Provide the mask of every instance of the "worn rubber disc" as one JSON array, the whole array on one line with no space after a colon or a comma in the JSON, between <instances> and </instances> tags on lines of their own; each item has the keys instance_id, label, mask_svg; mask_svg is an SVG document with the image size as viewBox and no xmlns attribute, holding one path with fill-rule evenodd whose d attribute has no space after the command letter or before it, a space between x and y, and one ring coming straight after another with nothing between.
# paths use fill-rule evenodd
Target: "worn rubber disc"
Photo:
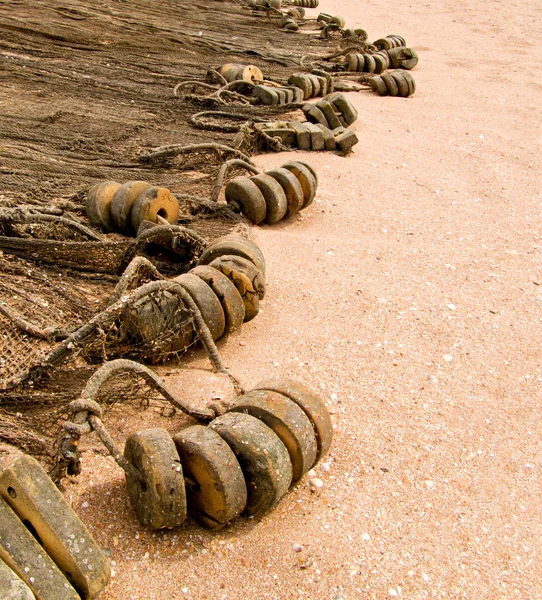
<instances>
[{"instance_id":1,"label":"worn rubber disc","mask_svg":"<svg viewBox=\"0 0 542 600\"><path fill-rule=\"evenodd\" d=\"M322 77L314 74L314 70L310 73L314 76L317 77L320 87L319 95L321 96L325 96L328 92L328 80L326 77Z\"/></svg>"},{"instance_id":2,"label":"worn rubber disc","mask_svg":"<svg viewBox=\"0 0 542 600\"><path fill-rule=\"evenodd\" d=\"M356 109L350 101L342 94L338 94L332 98L331 102L342 115L348 125L350 125L356 121L358 117L358 113ZM374 60L371 56L372 62L374 68Z\"/></svg>"},{"instance_id":3,"label":"worn rubber disc","mask_svg":"<svg viewBox=\"0 0 542 600\"><path fill-rule=\"evenodd\" d=\"M378 76L373 77L368 81L373 90L377 91L380 96L384 96L388 95L387 87L380 75L376 75Z\"/></svg>"},{"instance_id":4,"label":"worn rubber disc","mask_svg":"<svg viewBox=\"0 0 542 600\"><path fill-rule=\"evenodd\" d=\"M274 106L280 104L281 99L278 91L274 88L269 87L265 86L261 86L264 88L264 94L260 96L261 99L264 104ZM260 86L255 86L258 87Z\"/></svg>"},{"instance_id":5,"label":"worn rubber disc","mask_svg":"<svg viewBox=\"0 0 542 600\"><path fill-rule=\"evenodd\" d=\"M322 399L305 386L295 380L288 378L273 378L259 383L255 388L257 390L269 390L282 394L297 404L305 413L311 422L316 435L317 447L317 454L315 464L327 453L332 443L333 429L329 413Z\"/></svg>"},{"instance_id":6,"label":"worn rubber disc","mask_svg":"<svg viewBox=\"0 0 542 600\"><path fill-rule=\"evenodd\" d=\"M277 103L275 104L282 105L283 105L287 103L287 96L284 90L279 88L273 88L273 92L277 97Z\"/></svg>"},{"instance_id":7,"label":"worn rubber disc","mask_svg":"<svg viewBox=\"0 0 542 600\"><path fill-rule=\"evenodd\" d=\"M288 24L291 23L295 23L294 19L289 15L285 14L284 14L279 21L279 27L283 27Z\"/></svg>"},{"instance_id":8,"label":"worn rubber disc","mask_svg":"<svg viewBox=\"0 0 542 600\"><path fill-rule=\"evenodd\" d=\"M318 177L316 172L314 168L308 162L300 160L296 161L294 162L296 162L307 168L314 178L314 179L317 185L318 183Z\"/></svg>"},{"instance_id":9,"label":"worn rubber disc","mask_svg":"<svg viewBox=\"0 0 542 600\"><path fill-rule=\"evenodd\" d=\"M303 102L304 98L304 94L303 90L296 86L292 85L287 88L291 90L293 94L293 98L292 102L296 103L300 103Z\"/></svg>"},{"instance_id":10,"label":"worn rubber disc","mask_svg":"<svg viewBox=\"0 0 542 600\"><path fill-rule=\"evenodd\" d=\"M174 436L173 440L180 457L186 482L186 491L189 510L201 523L210 528L216 529L224 526L227 522L240 515L247 503L247 489L243 473L235 455L228 445L213 429L200 425L196 425L186 428Z\"/></svg>"},{"instance_id":11,"label":"worn rubber disc","mask_svg":"<svg viewBox=\"0 0 542 600\"><path fill-rule=\"evenodd\" d=\"M235 178L228 182L225 189L225 196L227 204L232 204L239 207L240 211L254 224L258 224L265 220L266 214L266 203L264 198L258 187L247 177L241 176Z\"/></svg>"},{"instance_id":12,"label":"worn rubber disc","mask_svg":"<svg viewBox=\"0 0 542 600\"><path fill-rule=\"evenodd\" d=\"M288 126L296 132L296 139L299 150L310 150L311 146L310 133L306 127L306 122L291 121Z\"/></svg>"},{"instance_id":13,"label":"worn rubber disc","mask_svg":"<svg viewBox=\"0 0 542 600\"><path fill-rule=\"evenodd\" d=\"M301 209L308 207L314 199L316 193L317 181L310 169L306 165L299 161L293 161L283 165L284 168L292 172L298 179L303 190L304 200L303 205Z\"/></svg>"},{"instance_id":14,"label":"worn rubber disc","mask_svg":"<svg viewBox=\"0 0 542 600\"><path fill-rule=\"evenodd\" d=\"M334 16L330 19L329 23L337 26L343 29L345 25L345 21L344 17L340 16Z\"/></svg>"},{"instance_id":15,"label":"worn rubber disc","mask_svg":"<svg viewBox=\"0 0 542 600\"><path fill-rule=\"evenodd\" d=\"M397 47L404 46L406 46L406 42L404 38L402 36L394 34L391 34L387 36L390 40L391 38Z\"/></svg>"},{"instance_id":16,"label":"worn rubber disc","mask_svg":"<svg viewBox=\"0 0 542 600\"><path fill-rule=\"evenodd\" d=\"M240 397L231 411L249 414L263 422L274 431L286 447L288 451L292 465L292 483L297 482L314 464L316 460L317 450L316 436L312 424L302 409L293 401L281 394L268 390L255 390Z\"/></svg>"},{"instance_id":17,"label":"worn rubber disc","mask_svg":"<svg viewBox=\"0 0 542 600\"><path fill-rule=\"evenodd\" d=\"M355 68L354 70L359 72L363 72L365 69L365 55L363 54L355 54L356 60Z\"/></svg>"},{"instance_id":18,"label":"worn rubber disc","mask_svg":"<svg viewBox=\"0 0 542 600\"><path fill-rule=\"evenodd\" d=\"M92 186L88 192L87 201L87 215L90 222L94 227L100 228L107 232L113 232L113 222L111 216L111 202L114 195L122 185L113 181L103 181Z\"/></svg>"},{"instance_id":19,"label":"worn rubber disc","mask_svg":"<svg viewBox=\"0 0 542 600\"><path fill-rule=\"evenodd\" d=\"M129 235L134 233L131 220L131 213L132 207L136 200L145 190L151 186L148 182L142 181L130 181L120 186L114 195L111 201L111 217L115 230L124 234Z\"/></svg>"},{"instance_id":20,"label":"worn rubber disc","mask_svg":"<svg viewBox=\"0 0 542 600\"><path fill-rule=\"evenodd\" d=\"M260 248L253 241L238 235L230 234L217 240L203 252L197 263L203 265L209 264L214 259L227 254L232 255L240 256L249 260L257 266L265 277L266 265L264 256Z\"/></svg>"},{"instance_id":21,"label":"worn rubber disc","mask_svg":"<svg viewBox=\"0 0 542 600\"><path fill-rule=\"evenodd\" d=\"M373 42L373 46L374 45L379 48L384 48L382 49L388 50L394 47L394 41L386 37L387 38L381 38Z\"/></svg>"},{"instance_id":22,"label":"worn rubber disc","mask_svg":"<svg viewBox=\"0 0 542 600\"><path fill-rule=\"evenodd\" d=\"M173 280L178 282L188 293L193 299L200 311L205 322L211 333L213 340L219 339L224 333L226 325L224 311L218 298L209 285L196 275L190 272L177 277Z\"/></svg>"},{"instance_id":23,"label":"worn rubber disc","mask_svg":"<svg viewBox=\"0 0 542 600\"><path fill-rule=\"evenodd\" d=\"M359 71L358 70L358 59L356 54L354 53L350 53L345 56L345 60L344 62L346 67L348 71L353 72Z\"/></svg>"},{"instance_id":24,"label":"worn rubber disc","mask_svg":"<svg viewBox=\"0 0 542 600\"><path fill-rule=\"evenodd\" d=\"M416 52L412 48L400 47L395 50L397 52L396 59L397 67L402 69L409 70L414 68L418 64L419 58Z\"/></svg>"},{"instance_id":25,"label":"worn rubber disc","mask_svg":"<svg viewBox=\"0 0 542 600\"><path fill-rule=\"evenodd\" d=\"M303 190L300 182L296 176L290 171L284 168L278 168L267 171L267 175L276 180L281 186L286 196L287 204L287 215L290 217L298 213L302 206L304 201Z\"/></svg>"},{"instance_id":26,"label":"worn rubber disc","mask_svg":"<svg viewBox=\"0 0 542 600\"><path fill-rule=\"evenodd\" d=\"M291 75L288 80L288 83L299 88L303 91L303 96L305 100L309 99L312 91L312 85L306 77L306 75L297 73Z\"/></svg>"},{"instance_id":27,"label":"worn rubber disc","mask_svg":"<svg viewBox=\"0 0 542 600\"><path fill-rule=\"evenodd\" d=\"M315 125L319 127L323 134L324 138L324 144L325 150L330 151L334 151L336 148L336 143L335 138L332 131L328 128L320 124Z\"/></svg>"},{"instance_id":28,"label":"worn rubber disc","mask_svg":"<svg viewBox=\"0 0 542 600\"><path fill-rule=\"evenodd\" d=\"M244 321L245 315L245 310L243 301L239 293L233 283L223 273L208 265L201 265L192 269L190 272L199 277L209 286L218 298L222 306L225 318L225 327L224 334L228 334L240 328Z\"/></svg>"},{"instance_id":29,"label":"worn rubber disc","mask_svg":"<svg viewBox=\"0 0 542 600\"><path fill-rule=\"evenodd\" d=\"M340 126L341 124L334 110L333 105L329 102L325 100L321 100L316 103L317 107L322 111L325 116L328 123L329 129L334 129Z\"/></svg>"},{"instance_id":30,"label":"worn rubber disc","mask_svg":"<svg viewBox=\"0 0 542 600\"><path fill-rule=\"evenodd\" d=\"M398 87L400 97L405 97L405 98L409 96L410 89L408 83L404 77L404 72L400 71L392 71L390 74L396 82Z\"/></svg>"},{"instance_id":31,"label":"worn rubber disc","mask_svg":"<svg viewBox=\"0 0 542 600\"><path fill-rule=\"evenodd\" d=\"M296 95L292 89L288 87L283 87L282 89L285 93L286 94L287 104L289 104L293 102Z\"/></svg>"},{"instance_id":32,"label":"worn rubber disc","mask_svg":"<svg viewBox=\"0 0 542 600\"><path fill-rule=\"evenodd\" d=\"M292 17L295 18L304 18L305 14L305 10L303 8L299 7L293 7L289 9L288 8L287 14Z\"/></svg>"},{"instance_id":33,"label":"worn rubber disc","mask_svg":"<svg viewBox=\"0 0 542 600\"><path fill-rule=\"evenodd\" d=\"M153 347L153 352L155 356L160 352L168 353L181 351L187 348L192 342L195 333L190 313L180 298L176 295L169 292L164 292L154 301L152 297L146 296L128 306L122 316L121 325L121 337L130 343L144 344Z\"/></svg>"},{"instance_id":34,"label":"worn rubber disc","mask_svg":"<svg viewBox=\"0 0 542 600\"><path fill-rule=\"evenodd\" d=\"M208 426L218 433L230 447L236 456L244 475L247 489L247 503L244 513L248 516L260 516L275 506L289 488L292 477L292 467L287 449L276 434L265 424L251 415L234 412L229 412L215 419Z\"/></svg>"},{"instance_id":35,"label":"worn rubber disc","mask_svg":"<svg viewBox=\"0 0 542 600\"><path fill-rule=\"evenodd\" d=\"M152 529L171 528L180 526L186 518L186 498L183 471L175 445L167 431L159 428L154 428L141 431L130 435L126 442L124 453L125 458L134 466L141 475L141 479L126 474L127 486L132 505L139 521Z\"/></svg>"},{"instance_id":36,"label":"worn rubber disc","mask_svg":"<svg viewBox=\"0 0 542 600\"><path fill-rule=\"evenodd\" d=\"M365 58L364 72L372 73L375 72L376 67L376 63L374 58L372 55L366 54L364 58Z\"/></svg>"},{"instance_id":37,"label":"worn rubber disc","mask_svg":"<svg viewBox=\"0 0 542 600\"><path fill-rule=\"evenodd\" d=\"M244 65L237 63L226 63L220 67L219 72L225 79L229 82L233 81L237 79L237 74L241 68L242 69Z\"/></svg>"},{"instance_id":38,"label":"worn rubber disc","mask_svg":"<svg viewBox=\"0 0 542 600\"><path fill-rule=\"evenodd\" d=\"M288 205L286 196L284 191L280 185L275 179L264 173L250 177L250 180L258 187L264 198L266 203L266 215L265 222L270 225L280 221L286 214Z\"/></svg>"},{"instance_id":39,"label":"worn rubber disc","mask_svg":"<svg viewBox=\"0 0 542 600\"><path fill-rule=\"evenodd\" d=\"M325 149L324 135L321 130L317 125L323 125L319 123L315 124L307 121L306 126L309 131L311 135L311 146L312 150L317 151L321 151Z\"/></svg>"},{"instance_id":40,"label":"worn rubber disc","mask_svg":"<svg viewBox=\"0 0 542 600\"><path fill-rule=\"evenodd\" d=\"M310 74L306 74L307 77L311 83L312 87L311 97L315 97L321 95L321 90L319 78L317 76Z\"/></svg>"},{"instance_id":41,"label":"worn rubber disc","mask_svg":"<svg viewBox=\"0 0 542 600\"><path fill-rule=\"evenodd\" d=\"M264 78L262 71L256 66L252 65L246 65L243 69L239 71L237 75L237 79L241 79L245 81L251 82L255 81L262 81Z\"/></svg>"},{"instance_id":42,"label":"worn rubber disc","mask_svg":"<svg viewBox=\"0 0 542 600\"><path fill-rule=\"evenodd\" d=\"M260 270L250 261L239 256L225 255L213 260L209 265L220 271L230 279L236 288L243 301L245 312L244 323L251 320L259 313L259 301L265 296L265 283L264 278Z\"/></svg>"},{"instance_id":43,"label":"worn rubber disc","mask_svg":"<svg viewBox=\"0 0 542 600\"><path fill-rule=\"evenodd\" d=\"M302 109L308 121L315 123L320 123L327 126L328 122L324 114L315 104L307 102L308 103L303 104Z\"/></svg>"},{"instance_id":44,"label":"worn rubber disc","mask_svg":"<svg viewBox=\"0 0 542 600\"><path fill-rule=\"evenodd\" d=\"M415 93L416 89L416 84L414 79L411 74L405 71L403 74L403 76L405 80L409 86L409 96L413 95Z\"/></svg>"},{"instance_id":45,"label":"worn rubber disc","mask_svg":"<svg viewBox=\"0 0 542 600\"><path fill-rule=\"evenodd\" d=\"M396 36L388 35L390 36L386 36L389 41L391 47L389 48L392 49L393 49L401 45L399 41Z\"/></svg>"},{"instance_id":46,"label":"worn rubber disc","mask_svg":"<svg viewBox=\"0 0 542 600\"><path fill-rule=\"evenodd\" d=\"M388 92L390 96L399 96L399 89L396 80L392 77L390 73L386 73L381 76L387 88Z\"/></svg>"},{"instance_id":47,"label":"worn rubber disc","mask_svg":"<svg viewBox=\"0 0 542 600\"><path fill-rule=\"evenodd\" d=\"M177 222L179 214L179 204L177 200L167 188L151 186L141 193L132 206L131 215L131 220L133 228L137 232L142 221L149 221L154 223L158 223L158 216L162 217L169 223L173 224Z\"/></svg>"},{"instance_id":48,"label":"worn rubber disc","mask_svg":"<svg viewBox=\"0 0 542 600\"><path fill-rule=\"evenodd\" d=\"M393 68L398 68L399 64L398 59L399 59L399 55L403 50L403 48L391 48L391 49L387 51L389 58L390 62L390 66Z\"/></svg>"},{"instance_id":49,"label":"worn rubber disc","mask_svg":"<svg viewBox=\"0 0 542 600\"><path fill-rule=\"evenodd\" d=\"M383 73L388 67L389 65L388 61L386 61L382 55L376 54L372 57L375 64L374 73L379 74Z\"/></svg>"}]
</instances>

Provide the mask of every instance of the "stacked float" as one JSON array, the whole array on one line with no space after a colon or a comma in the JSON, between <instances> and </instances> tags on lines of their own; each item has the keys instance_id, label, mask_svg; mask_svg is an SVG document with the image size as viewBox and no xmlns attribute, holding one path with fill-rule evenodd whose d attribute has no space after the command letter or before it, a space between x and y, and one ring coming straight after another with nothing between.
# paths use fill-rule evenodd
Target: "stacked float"
<instances>
[{"instance_id":1,"label":"stacked float","mask_svg":"<svg viewBox=\"0 0 542 600\"><path fill-rule=\"evenodd\" d=\"M262 252L254 242L240 236L228 235L218 240L203 252L196 267L172 280L181 286L194 302L214 341L240 328L242 324L255 318L260 311L260 303L265 295L265 262ZM147 344L163 353L174 353L186 349L197 339L196 332L182 299L175 293L165 292L159 300L147 293L133 304L127 306L120 329L123 338L141 344ZM152 287L151 283L144 285Z\"/></svg>"},{"instance_id":2,"label":"stacked float","mask_svg":"<svg viewBox=\"0 0 542 600\"><path fill-rule=\"evenodd\" d=\"M262 81L264 78L262 71L255 65L247 65L236 63L228 63L221 66L218 72L229 82L240 80L249 82Z\"/></svg>"},{"instance_id":3,"label":"stacked float","mask_svg":"<svg viewBox=\"0 0 542 600\"><path fill-rule=\"evenodd\" d=\"M189 511L201 524L211 528L220 528L239 515L258 517L274 507L292 485L299 481L331 447L332 427L329 414L322 400L303 385L289 379L277 379L259 384L254 390L239 398L234 406L208 424L191 426L172 436L163 429L149 429L133 434L127 439L124 456L134 468L127 471L126 478L129 495L137 517L145 525L153 529L178 527L184 522Z\"/></svg>"},{"instance_id":4,"label":"stacked float","mask_svg":"<svg viewBox=\"0 0 542 600\"><path fill-rule=\"evenodd\" d=\"M177 200L167 188L153 186L149 183L144 181L130 181L124 184L112 181L104 181L96 184L90 188L87 198L87 215L91 224L96 227L108 232L116 231L125 235L135 235L143 221L149 221L155 223L167 222L172 224L177 222L179 213L179 205Z\"/></svg>"},{"instance_id":5,"label":"stacked float","mask_svg":"<svg viewBox=\"0 0 542 600\"><path fill-rule=\"evenodd\" d=\"M265 295L265 259L259 247L249 239L234 235L228 235L218 240L205 250L198 261L198 265L187 273L179 276L173 280L182 285L195 302L201 313L215 340L238 329L243 323L252 320L259 312L259 304Z\"/></svg>"},{"instance_id":6,"label":"stacked float","mask_svg":"<svg viewBox=\"0 0 542 600\"><path fill-rule=\"evenodd\" d=\"M290 85L295 86L303 91L303 99L306 100L320 96L324 96L329 93L333 92L333 79L331 75L323 70L316 69L309 73L294 73L289 77L288 82Z\"/></svg>"},{"instance_id":7,"label":"stacked float","mask_svg":"<svg viewBox=\"0 0 542 600\"><path fill-rule=\"evenodd\" d=\"M408 97L414 94L416 90L416 85L413 77L407 71L413 69L418 63L418 56L414 49L407 47L405 39L398 35L389 35L376 41L372 44L377 48L377 52L367 53L350 53L345 56L343 68L352 72L374 73L377 75L368 80L369 85L382 96L386 95L404 97ZM383 73L390 67L398 70L387 73Z\"/></svg>"},{"instance_id":8,"label":"stacked float","mask_svg":"<svg viewBox=\"0 0 542 600\"><path fill-rule=\"evenodd\" d=\"M34 458L22 455L11 463L0 475L0 583L4 582L5 586L0 586L0 598L35 598L42 600L75 600L95 598L106 585L110 577L110 567L107 559L86 528L43 469ZM9 595L9 589L20 591L20 595ZM4 568L2 560L8 568Z\"/></svg>"},{"instance_id":9,"label":"stacked float","mask_svg":"<svg viewBox=\"0 0 542 600\"><path fill-rule=\"evenodd\" d=\"M311 204L315 196L318 181L316 173L308 164L301 161L292 161L279 168L248 177L244 176L235 177L226 185L225 192L226 201L234 211L241 212L254 224L266 223L271 224L275 223L286 217L291 217Z\"/></svg>"}]
</instances>

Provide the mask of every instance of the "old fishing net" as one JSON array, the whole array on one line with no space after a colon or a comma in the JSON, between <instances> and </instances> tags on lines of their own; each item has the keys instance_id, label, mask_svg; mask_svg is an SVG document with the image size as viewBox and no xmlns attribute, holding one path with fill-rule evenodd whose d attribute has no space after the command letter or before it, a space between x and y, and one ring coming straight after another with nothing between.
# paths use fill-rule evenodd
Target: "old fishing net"
<instances>
[{"instance_id":1,"label":"old fishing net","mask_svg":"<svg viewBox=\"0 0 542 600\"><path fill-rule=\"evenodd\" d=\"M227 62L253 62L276 78L284 79L301 64L301 54L322 50L328 42L304 35L297 37L278 30L269 14L252 11L242 2L210 2L200 6L181 0L152 3L142 0L111 6L75 0L7 1L0 5L0 49L4 57L0 129L0 438L36 454L49 454L56 424L68 402L77 396L97 364L120 355L151 363L178 358L202 340L193 312L170 279L192 267L207 243L239 227L239 217L210 198L221 164L232 158L243 158L264 148L250 124L278 116L284 108L261 108L231 102L224 93L219 117L193 115L217 106L196 94L177 97L172 92L178 81L204 79L207 71ZM85 215L85 192L98 180L141 180L169 188L180 202L179 228L149 232L147 236L128 238L92 229ZM127 376L103 389L109 399L140 398L150 393Z\"/></svg>"}]
</instances>

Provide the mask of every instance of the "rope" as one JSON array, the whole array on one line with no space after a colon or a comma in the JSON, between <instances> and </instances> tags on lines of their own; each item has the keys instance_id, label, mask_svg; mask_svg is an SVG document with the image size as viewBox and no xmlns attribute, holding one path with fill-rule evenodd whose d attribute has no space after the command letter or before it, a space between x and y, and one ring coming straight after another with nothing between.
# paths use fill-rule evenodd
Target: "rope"
<instances>
[{"instance_id":1,"label":"rope","mask_svg":"<svg viewBox=\"0 0 542 600\"><path fill-rule=\"evenodd\" d=\"M36 209L27 209L16 208L12 209L0 209L0 221L6 221L12 223L54 223L63 225L84 235L90 239L102 242L103 238L87 227L75 220L68 218L51 214L47 214Z\"/></svg>"},{"instance_id":2,"label":"rope","mask_svg":"<svg viewBox=\"0 0 542 600\"><path fill-rule=\"evenodd\" d=\"M0 314L2 314L11 320L15 326L16 326L24 332L34 337L47 340L64 338L68 336L69 332L63 328L49 327L43 329L25 319L14 309L7 305L4 301L0 300Z\"/></svg>"},{"instance_id":3,"label":"rope","mask_svg":"<svg viewBox=\"0 0 542 600\"><path fill-rule=\"evenodd\" d=\"M109 379L124 373L134 373L142 377L150 386L161 394L171 405L199 421L208 422L216 417L220 408L212 409L203 409L192 406L179 398L172 390L168 389L163 380L150 369L143 365L134 361L123 359L119 359L105 363L96 371L88 381L79 398L67 405L72 417L64 422L63 427L65 434L59 442L55 466L51 474L57 482L67 473L78 474L81 470L78 446L81 437L94 431L116 463L128 474L137 479L141 479L141 475L129 461L127 461L108 431L102 420L103 414L102 408L96 400L101 389Z\"/></svg>"},{"instance_id":4,"label":"rope","mask_svg":"<svg viewBox=\"0 0 542 600\"><path fill-rule=\"evenodd\" d=\"M216 123L209 123L205 122L205 118L212 117L235 120L245 122L249 120L256 122L266 122L266 119L256 116L251 116L247 119L247 115L221 111L202 111L191 116L190 121L194 126L203 129L214 130L226 132L238 132L242 125L227 125Z\"/></svg>"},{"instance_id":5,"label":"rope","mask_svg":"<svg viewBox=\"0 0 542 600\"><path fill-rule=\"evenodd\" d=\"M222 187L227 171L235 167L241 167L255 174L261 173L261 171L253 165L239 159L231 159L222 164L218 173L211 195L211 200L217 202L220 190Z\"/></svg>"},{"instance_id":6,"label":"rope","mask_svg":"<svg viewBox=\"0 0 542 600\"><path fill-rule=\"evenodd\" d=\"M252 163L251 159L246 155L237 149L229 146L212 142L206 143L185 145L177 144L159 147L140 156L139 161L146 163L151 163L161 159L172 158L180 154L213 150L219 152L223 152L227 154L231 154L249 163Z\"/></svg>"}]
</instances>

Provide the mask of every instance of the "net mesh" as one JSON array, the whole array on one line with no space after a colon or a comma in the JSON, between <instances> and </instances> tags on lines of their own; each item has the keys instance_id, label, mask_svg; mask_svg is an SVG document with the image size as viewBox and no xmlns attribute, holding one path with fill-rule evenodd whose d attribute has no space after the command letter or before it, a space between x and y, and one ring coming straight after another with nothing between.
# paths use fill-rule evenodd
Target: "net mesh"
<instances>
[{"instance_id":1,"label":"net mesh","mask_svg":"<svg viewBox=\"0 0 542 600\"><path fill-rule=\"evenodd\" d=\"M206 71L228 62L254 63L276 81L283 82L301 65L300 52L316 55L329 50L329 42L310 35L293 36L282 31L261 12L251 11L243 2L210 2L196 6L187 0L166 0L159 3L137 0L111 7L79 0L6 0L0 4L0 51L10 59L3 62L0 125L0 438L31 453L48 455L66 404L78 395L98 362L121 356L153 363L176 359L199 342L192 314L173 291L161 288L137 297L137 290L157 278L174 276L190 269L207 243L240 228L239 219L224 205L209 201L220 165L232 155L214 147L143 160L150 149L171 145L208 143L240 147L250 154L267 148L246 122L276 118L284 109L231 104L227 94L225 111L240 116L219 118L201 128L191 123L191 116L210 103L201 97L175 97L172 90L181 79L202 79ZM141 180L170 189L180 203L179 225L194 233L178 232L168 238L131 239L91 229L85 214L86 191L98 180ZM154 396L127 376L105 387L102 400L130 401ZM127 283L122 276L135 257L145 257L154 268L139 269ZM120 279L129 301L121 308L115 292ZM96 325L68 345L65 340L91 323Z\"/></svg>"}]
</instances>

